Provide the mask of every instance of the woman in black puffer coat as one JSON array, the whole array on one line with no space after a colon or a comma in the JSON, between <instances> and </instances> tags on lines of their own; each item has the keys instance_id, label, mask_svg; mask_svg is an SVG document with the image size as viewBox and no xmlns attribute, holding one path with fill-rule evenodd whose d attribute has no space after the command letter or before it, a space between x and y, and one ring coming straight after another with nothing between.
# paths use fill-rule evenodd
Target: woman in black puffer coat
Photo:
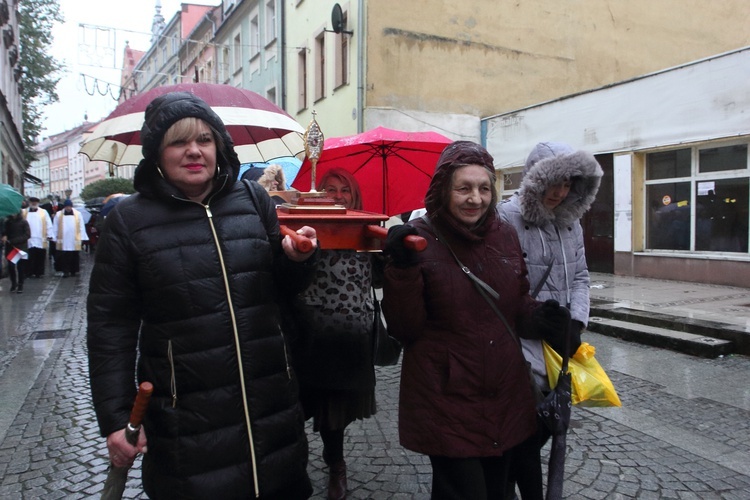
<instances>
[{"instance_id":1,"label":"woman in black puffer coat","mask_svg":"<svg viewBox=\"0 0 750 500\"><path fill-rule=\"evenodd\" d=\"M144 489L150 498L308 498L312 491L306 471L307 451L303 416L297 400L297 385L279 323L279 303L310 284L316 259L297 251L288 237L281 241L274 205L260 185L238 182L239 161L222 121L203 101L188 93L172 93L156 98L147 108L141 136L144 157L136 171L134 183L137 193L122 202L108 215L97 251L88 300L88 345L92 395L102 436L106 436L110 458L115 466L126 466L142 451ZM150 381L155 386L139 443L133 448L123 438L136 390L135 381ZM314 240L315 230L305 227L303 232Z\"/></svg>"}]
</instances>

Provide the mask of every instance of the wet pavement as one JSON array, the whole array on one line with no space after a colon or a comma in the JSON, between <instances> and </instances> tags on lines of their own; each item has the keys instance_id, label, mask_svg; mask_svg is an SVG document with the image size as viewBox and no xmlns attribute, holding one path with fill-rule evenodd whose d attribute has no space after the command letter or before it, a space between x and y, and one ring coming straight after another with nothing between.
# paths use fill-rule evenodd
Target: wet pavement
<instances>
[{"instance_id":1,"label":"wet pavement","mask_svg":"<svg viewBox=\"0 0 750 500\"><path fill-rule=\"evenodd\" d=\"M572 499L750 499L750 360L747 356L732 355L713 359L704 359L587 332L583 338L597 347L597 358L607 370L623 403L622 408L574 408L568 443L565 497ZM49 277L26 281L24 295L8 293L8 279L0 281L0 499L98 498L107 471L105 441L100 438L89 396L85 342L85 306L91 256L82 254L82 276L70 278ZM400 447L397 432L399 367L378 368L377 395L379 410L374 418L352 424L347 430L345 447L349 482L349 499L429 499L431 475L428 459ZM722 321L749 328L750 316L750 289L592 275L592 297L634 308ZM321 458L322 444L308 426L311 450L309 472L315 486L315 498L325 498L327 472ZM135 462L124 498L145 498L140 489L139 464Z\"/></svg>"}]
</instances>

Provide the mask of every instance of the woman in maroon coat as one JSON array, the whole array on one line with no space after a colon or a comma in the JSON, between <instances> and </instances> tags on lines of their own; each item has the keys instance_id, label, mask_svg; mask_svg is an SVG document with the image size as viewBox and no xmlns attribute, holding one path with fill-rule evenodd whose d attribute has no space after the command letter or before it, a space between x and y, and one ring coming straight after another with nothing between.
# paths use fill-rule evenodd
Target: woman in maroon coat
<instances>
[{"instance_id":1,"label":"woman in maroon coat","mask_svg":"<svg viewBox=\"0 0 750 500\"><path fill-rule=\"evenodd\" d=\"M511 449L535 433L537 424L534 397L527 368L516 336L537 337L538 326L557 321L554 309L547 318L540 303L530 297L526 268L515 230L495 215L497 197L493 159L483 147L469 141L458 141L448 146L441 155L425 199L427 217L391 228L386 246L389 262L386 266L383 307L390 334L404 342L399 411L400 442L406 448L429 456L433 470L432 499L485 498L503 498ZM501 295L495 303L515 332L510 332L457 263L451 249L464 266ZM406 234L417 234L429 240L427 249L419 254L404 248L401 242ZM538 494L541 499L541 474L539 470Z\"/></svg>"}]
</instances>

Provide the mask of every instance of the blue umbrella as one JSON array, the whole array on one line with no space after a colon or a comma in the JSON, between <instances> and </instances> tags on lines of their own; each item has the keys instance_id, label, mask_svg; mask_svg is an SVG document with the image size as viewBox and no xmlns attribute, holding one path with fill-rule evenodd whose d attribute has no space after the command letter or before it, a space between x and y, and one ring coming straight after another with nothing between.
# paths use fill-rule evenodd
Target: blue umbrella
<instances>
[{"instance_id":1,"label":"blue umbrella","mask_svg":"<svg viewBox=\"0 0 750 500\"><path fill-rule=\"evenodd\" d=\"M284 188L286 190L290 188L292 182L295 178L301 167L301 161L294 157L283 157L268 163L258 163L260 162L242 164L239 172L238 179L240 179L247 170L251 168L265 168L272 164L279 164L282 168L287 184Z\"/></svg>"},{"instance_id":2,"label":"blue umbrella","mask_svg":"<svg viewBox=\"0 0 750 500\"><path fill-rule=\"evenodd\" d=\"M102 207L100 212L101 216L106 217L111 210L121 201L130 195L120 195L112 196Z\"/></svg>"}]
</instances>

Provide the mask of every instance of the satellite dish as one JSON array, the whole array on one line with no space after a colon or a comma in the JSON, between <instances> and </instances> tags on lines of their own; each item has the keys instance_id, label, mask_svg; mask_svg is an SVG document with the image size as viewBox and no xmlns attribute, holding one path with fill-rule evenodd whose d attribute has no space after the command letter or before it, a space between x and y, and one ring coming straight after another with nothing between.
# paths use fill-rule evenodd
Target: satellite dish
<instances>
[{"instance_id":1,"label":"satellite dish","mask_svg":"<svg viewBox=\"0 0 750 500\"><path fill-rule=\"evenodd\" d=\"M341 6L337 2L333 7L331 17L333 32L339 34L344 31L343 14Z\"/></svg>"}]
</instances>

